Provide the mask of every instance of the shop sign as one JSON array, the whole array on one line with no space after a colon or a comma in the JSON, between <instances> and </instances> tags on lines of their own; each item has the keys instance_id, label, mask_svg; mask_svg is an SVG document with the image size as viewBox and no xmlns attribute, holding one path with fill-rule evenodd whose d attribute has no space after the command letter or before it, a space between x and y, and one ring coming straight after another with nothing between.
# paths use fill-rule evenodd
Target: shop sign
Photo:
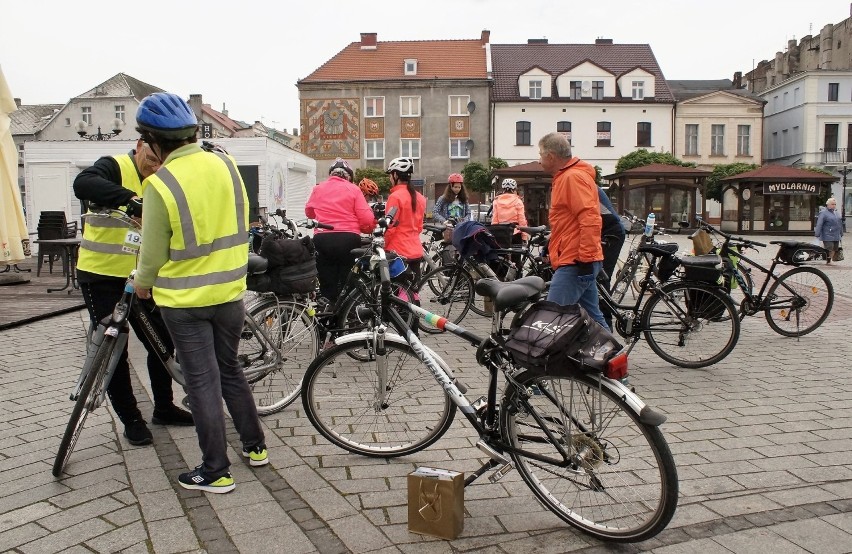
<instances>
[{"instance_id":1,"label":"shop sign","mask_svg":"<svg viewBox=\"0 0 852 554\"><path fill-rule=\"evenodd\" d=\"M763 183L763 194L773 194L788 195L803 194L814 195L818 194L818 189L819 185L815 183Z\"/></svg>"}]
</instances>

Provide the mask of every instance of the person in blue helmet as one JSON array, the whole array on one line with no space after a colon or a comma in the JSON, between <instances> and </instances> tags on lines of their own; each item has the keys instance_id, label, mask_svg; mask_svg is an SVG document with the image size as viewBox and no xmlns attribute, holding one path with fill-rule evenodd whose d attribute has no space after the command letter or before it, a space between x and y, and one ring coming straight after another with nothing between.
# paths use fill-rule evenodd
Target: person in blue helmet
<instances>
[{"instance_id":1,"label":"person in blue helmet","mask_svg":"<svg viewBox=\"0 0 852 554\"><path fill-rule=\"evenodd\" d=\"M185 488L225 494L236 487L229 468L223 398L243 445L242 453L253 467L268 464L264 435L253 398L238 358L238 350L245 314L243 298L246 289L248 214L248 197L234 159L220 151L206 151L196 144L197 119L184 99L169 93L155 93L143 99L137 112L137 129L161 165L160 169L145 180L145 213L142 230L143 240L136 278L136 294L143 299L154 296L172 338L185 379L203 462L193 470L179 475L179 484Z\"/></svg>"}]
</instances>

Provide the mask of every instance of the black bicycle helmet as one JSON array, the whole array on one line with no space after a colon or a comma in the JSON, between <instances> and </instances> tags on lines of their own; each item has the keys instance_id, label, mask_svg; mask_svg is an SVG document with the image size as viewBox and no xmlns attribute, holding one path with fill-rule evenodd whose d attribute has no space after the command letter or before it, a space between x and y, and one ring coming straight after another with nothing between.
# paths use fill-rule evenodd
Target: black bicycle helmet
<instances>
[{"instance_id":1,"label":"black bicycle helmet","mask_svg":"<svg viewBox=\"0 0 852 554\"><path fill-rule=\"evenodd\" d=\"M348 179L351 183L354 179L354 172L349 164L341 158L337 158L332 164L329 169L329 175L334 175L346 179Z\"/></svg>"},{"instance_id":2,"label":"black bicycle helmet","mask_svg":"<svg viewBox=\"0 0 852 554\"><path fill-rule=\"evenodd\" d=\"M136 114L137 125L140 131L144 131L171 140L183 140L195 136L197 128L197 119L191 108L182 98L172 93L161 92L152 94L144 98L140 104Z\"/></svg>"}]
</instances>

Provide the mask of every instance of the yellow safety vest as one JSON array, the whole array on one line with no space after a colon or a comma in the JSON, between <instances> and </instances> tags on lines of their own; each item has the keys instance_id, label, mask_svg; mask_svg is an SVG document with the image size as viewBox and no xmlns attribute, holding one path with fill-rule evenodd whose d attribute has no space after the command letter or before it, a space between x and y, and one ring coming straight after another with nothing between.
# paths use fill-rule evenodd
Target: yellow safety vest
<instances>
[{"instance_id":1,"label":"yellow safety vest","mask_svg":"<svg viewBox=\"0 0 852 554\"><path fill-rule=\"evenodd\" d=\"M232 157L217 153L197 152L171 161L146 180L146 186L153 186L163 199L171 225L169 260L160 269L153 287L154 300L161 306L182 308L218 305L237 299L245 289L248 258L247 238L248 234L248 199L243 182Z\"/></svg>"},{"instance_id":2,"label":"yellow safety vest","mask_svg":"<svg viewBox=\"0 0 852 554\"><path fill-rule=\"evenodd\" d=\"M83 236L80 246L77 267L80 270L100 275L126 278L136 266L136 255L122 250L128 229L125 224L115 219L100 217L86 217ZM121 176L121 186L133 192L137 196L142 197L142 183L133 158L128 154L112 156L119 165Z\"/></svg>"}]
</instances>

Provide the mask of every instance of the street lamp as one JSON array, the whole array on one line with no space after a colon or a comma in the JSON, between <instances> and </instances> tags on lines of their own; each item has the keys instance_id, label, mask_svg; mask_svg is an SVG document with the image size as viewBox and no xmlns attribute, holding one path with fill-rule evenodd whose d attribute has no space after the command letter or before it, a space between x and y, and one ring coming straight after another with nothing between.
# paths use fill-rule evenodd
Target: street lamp
<instances>
[{"instance_id":1,"label":"street lamp","mask_svg":"<svg viewBox=\"0 0 852 554\"><path fill-rule=\"evenodd\" d=\"M852 169L845 165L837 169L842 176L842 198L841 215L843 230L846 231L846 193L847 175Z\"/></svg>"},{"instance_id":2,"label":"street lamp","mask_svg":"<svg viewBox=\"0 0 852 554\"><path fill-rule=\"evenodd\" d=\"M92 134L86 134L87 123L83 121L79 121L76 125L76 131L79 136L87 140L98 141L108 140L120 134L124 123L121 119L117 118L113 120L113 128L111 133L102 133L100 125L97 128L97 132Z\"/></svg>"}]
</instances>

